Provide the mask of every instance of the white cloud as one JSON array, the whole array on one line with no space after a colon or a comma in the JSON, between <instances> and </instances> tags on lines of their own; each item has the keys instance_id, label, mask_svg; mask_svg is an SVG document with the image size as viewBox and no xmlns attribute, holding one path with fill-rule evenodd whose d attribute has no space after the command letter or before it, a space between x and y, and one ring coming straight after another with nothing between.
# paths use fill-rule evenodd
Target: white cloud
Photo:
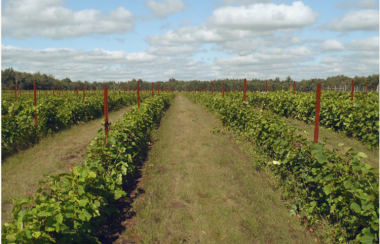
<instances>
[{"instance_id":1,"label":"white cloud","mask_svg":"<svg viewBox=\"0 0 380 244\"><path fill-rule=\"evenodd\" d=\"M218 6L235 5L241 4L243 5L247 5L255 3L265 3L272 2L272 0L223 0L221 3L217 2L214 3Z\"/></svg>"},{"instance_id":2,"label":"white cloud","mask_svg":"<svg viewBox=\"0 0 380 244\"><path fill-rule=\"evenodd\" d=\"M91 81L116 80L129 80L133 78L140 78L148 81L167 80L172 77L189 80L195 77L201 77L205 79L211 79L211 77L217 77L212 67L202 62L198 62L185 58L172 58L153 55L145 52L131 53L126 53L123 51L110 51L99 49L88 51L78 50L67 48L49 48L40 50L7 46L2 46L2 68L12 67L17 70L28 72L38 72L51 74L60 79L68 77L73 80L87 80Z\"/></svg>"},{"instance_id":3,"label":"white cloud","mask_svg":"<svg viewBox=\"0 0 380 244\"><path fill-rule=\"evenodd\" d=\"M201 51L199 49L193 46L187 45L181 45L177 46L158 46L160 47L153 46L149 47L146 51L147 53L159 56L191 56L196 53Z\"/></svg>"},{"instance_id":4,"label":"white cloud","mask_svg":"<svg viewBox=\"0 0 380 244\"><path fill-rule=\"evenodd\" d=\"M222 43L218 44L217 50L226 52L229 54L234 54L236 53L240 55L247 55L251 54L259 49L267 47L272 47L285 48L290 47L296 45L302 45L308 43L319 43L324 41L320 39L306 39L302 40L299 36L283 35L279 36L269 35L271 36L266 36L253 39L242 39L234 41L229 41Z\"/></svg>"},{"instance_id":5,"label":"white cloud","mask_svg":"<svg viewBox=\"0 0 380 244\"><path fill-rule=\"evenodd\" d=\"M335 7L339 8L348 9L352 9L357 8L361 9L361 8L365 9L378 8L379 6L377 1L375 0L360 0L359 1L355 1L337 2L339 3L335 4Z\"/></svg>"},{"instance_id":6,"label":"white cloud","mask_svg":"<svg viewBox=\"0 0 380 244\"><path fill-rule=\"evenodd\" d=\"M326 51L338 51L343 50L345 49L343 44L339 41L334 39L329 40L325 41L322 45L322 49Z\"/></svg>"},{"instance_id":7,"label":"white cloud","mask_svg":"<svg viewBox=\"0 0 380 244\"><path fill-rule=\"evenodd\" d=\"M146 41L151 45L157 45L168 46L180 44L191 43L215 43L224 41L229 40L233 40L249 36L249 32L245 31L238 31L240 30L230 31L226 32L222 30L212 29L208 28L206 25L202 24L194 27L186 26L180 28L174 31L169 31L162 35L148 36Z\"/></svg>"},{"instance_id":8,"label":"white cloud","mask_svg":"<svg viewBox=\"0 0 380 244\"><path fill-rule=\"evenodd\" d=\"M151 45L173 45L189 43L217 43L238 40L242 38L254 37L271 34L278 32L286 32L298 30L304 27L315 23L318 14L314 12L307 6L300 2L295 2L291 5L259 4L255 4L250 6L230 7L225 7L215 10L212 15L205 24L201 24L194 27L184 26L176 30L167 32L161 35L147 36L147 42Z\"/></svg>"},{"instance_id":9,"label":"white cloud","mask_svg":"<svg viewBox=\"0 0 380 244\"><path fill-rule=\"evenodd\" d=\"M379 10L360 10L358 11L351 11L339 18L335 18L330 22L322 25L318 28L334 31L339 31L343 32L348 31L379 31Z\"/></svg>"},{"instance_id":10,"label":"white cloud","mask_svg":"<svg viewBox=\"0 0 380 244\"><path fill-rule=\"evenodd\" d=\"M169 22L164 24L163 23L160 27L160 30L164 29L169 28L171 27L171 23Z\"/></svg>"},{"instance_id":11,"label":"white cloud","mask_svg":"<svg viewBox=\"0 0 380 244\"><path fill-rule=\"evenodd\" d=\"M56 39L68 37L76 37L84 35L95 34L127 33L134 30L135 17L133 13L121 6L107 14L98 10L88 9L74 12L73 10L63 7L63 0L40 1L34 0L8 0L3 3L7 6L2 9L2 31L5 35L9 35L13 38L22 39L30 37L41 36Z\"/></svg>"},{"instance_id":12,"label":"white cloud","mask_svg":"<svg viewBox=\"0 0 380 244\"><path fill-rule=\"evenodd\" d=\"M263 79L279 77L284 80L289 74L293 79L299 80L305 78L318 77L325 78L332 75L343 74L350 76L360 76L379 73L379 51L364 50L348 55L326 57L321 61L316 60L317 54L306 47L262 49L252 54L230 58L215 59L213 64L207 64L203 62L198 62L188 58L168 57L155 55L147 52L127 53L123 51L110 51L99 49L88 51L78 50L67 48L49 48L39 50L9 46L2 46L2 68L12 67L17 70L28 72L38 72L52 74L60 79L67 77L73 80L79 80L99 81L108 80L123 81L138 78L149 81L166 80L173 77L177 79L190 80L207 80L223 78L258 78Z\"/></svg>"},{"instance_id":13,"label":"white cloud","mask_svg":"<svg viewBox=\"0 0 380 244\"><path fill-rule=\"evenodd\" d=\"M301 62L305 61L309 61L314 53L304 46L288 49L279 48L267 49L261 50L253 54L242 56L234 57L226 59L216 59L215 64L220 65L224 68L228 68L228 66L240 66L253 65L274 64L278 65L282 63Z\"/></svg>"},{"instance_id":14,"label":"white cloud","mask_svg":"<svg viewBox=\"0 0 380 244\"><path fill-rule=\"evenodd\" d=\"M378 36L375 36L365 39L354 40L346 44L346 47L351 50L370 50L379 52L379 38Z\"/></svg>"},{"instance_id":15,"label":"white cloud","mask_svg":"<svg viewBox=\"0 0 380 244\"><path fill-rule=\"evenodd\" d=\"M169 0L159 1L147 0L149 1L145 2L145 6L149 8L152 15L156 18L165 18L170 14L174 14L185 10L185 3L181 0Z\"/></svg>"},{"instance_id":16,"label":"white cloud","mask_svg":"<svg viewBox=\"0 0 380 244\"><path fill-rule=\"evenodd\" d=\"M246 30L258 32L279 31L284 31L298 29L316 23L316 17L319 15L310 8L299 1L291 3L293 4L289 6L284 4L279 5L273 4L254 4L249 6L231 7L231 6L218 9L214 11L212 16L208 21L214 26L224 28Z\"/></svg>"}]
</instances>

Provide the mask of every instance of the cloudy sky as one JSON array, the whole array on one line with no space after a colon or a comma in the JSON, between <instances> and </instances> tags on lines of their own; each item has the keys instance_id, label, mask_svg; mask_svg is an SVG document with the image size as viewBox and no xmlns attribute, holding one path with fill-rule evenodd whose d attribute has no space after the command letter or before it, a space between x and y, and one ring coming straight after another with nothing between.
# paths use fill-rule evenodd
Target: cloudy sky
<instances>
[{"instance_id":1,"label":"cloudy sky","mask_svg":"<svg viewBox=\"0 0 380 244\"><path fill-rule=\"evenodd\" d=\"M74 80L102 81L107 80L123 81L135 78L150 81L166 80L173 78L184 80L208 80L224 78L258 78L263 79L279 77L284 80L289 74L295 80L326 77L341 74L352 76L365 76L379 73L379 2L375 0L310 0L300 1L278 0L144 0L138 1L116 0L94 0L88 1L66 0L2 0L1 31L2 35L1 60L2 69L12 67L16 70L51 74L60 79L68 77Z\"/></svg>"}]
</instances>

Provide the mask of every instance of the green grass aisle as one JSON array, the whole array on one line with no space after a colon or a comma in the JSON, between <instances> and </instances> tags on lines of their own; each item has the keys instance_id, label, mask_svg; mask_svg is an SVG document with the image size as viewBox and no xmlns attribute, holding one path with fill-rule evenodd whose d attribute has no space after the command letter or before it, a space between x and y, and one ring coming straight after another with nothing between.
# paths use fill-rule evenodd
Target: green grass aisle
<instances>
[{"instance_id":1,"label":"green grass aisle","mask_svg":"<svg viewBox=\"0 0 380 244\"><path fill-rule=\"evenodd\" d=\"M97 131L101 128L101 124L104 120L104 117L80 124L59 132L51 136L43 138L40 143L27 150L22 151L6 159L2 164L2 223L10 221L12 217L11 212L13 206L12 199L34 195L39 186L38 181L43 179L43 174L47 174L69 172L69 169L83 162L82 155L88 145L97 135ZM117 111L108 113L111 124L112 123L122 118L125 113L130 110L133 106L128 106Z\"/></svg>"},{"instance_id":2,"label":"green grass aisle","mask_svg":"<svg viewBox=\"0 0 380 244\"><path fill-rule=\"evenodd\" d=\"M127 219L127 231L114 243L124 243L129 241L137 243L296 243L315 243L313 237L291 216L280 199L280 194L273 189L270 182L262 175L254 169L254 164L244 157L234 139L230 134L216 133L211 132L214 127L221 127L221 123L200 106L193 103L182 95L177 95L174 102L163 119L155 137L156 141L142 170L142 176L137 191L142 192L134 201L132 210L136 215L131 219Z\"/></svg>"}]
</instances>

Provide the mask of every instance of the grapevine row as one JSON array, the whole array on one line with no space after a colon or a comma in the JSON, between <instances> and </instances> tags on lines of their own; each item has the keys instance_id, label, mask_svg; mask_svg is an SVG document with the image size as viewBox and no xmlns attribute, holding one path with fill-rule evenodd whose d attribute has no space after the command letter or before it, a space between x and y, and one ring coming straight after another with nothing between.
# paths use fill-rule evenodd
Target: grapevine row
<instances>
[{"instance_id":1,"label":"grapevine row","mask_svg":"<svg viewBox=\"0 0 380 244\"><path fill-rule=\"evenodd\" d=\"M350 148L335 148L331 151L322 144L314 144L295 132L296 128L288 126L280 117L254 106L249 102L244 102L240 96L224 96L220 94L188 93L188 97L195 102L200 104L209 110L217 113L224 126L235 131L235 133L253 142L267 156L273 160L265 163L279 179L279 186L283 189L285 197L290 197L296 200L292 210L307 217L309 224L313 225L322 218L327 218L335 230L326 242L351 243L376 243L380 240L378 235L379 227L379 173L378 168L374 168L362 161L367 156L363 153L352 153Z\"/></svg>"},{"instance_id":2,"label":"grapevine row","mask_svg":"<svg viewBox=\"0 0 380 244\"><path fill-rule=\"evenodd\" d=\"M99 94L88 96L84 102L81 97L65 96L54 96L42 97L38 99L37 107L33 105L33 97L25 97L17 102L6 100L2 100L2 153L3 157L11 154L19 149L28 147L36 143L44 136L54 133L77 123L101 117L103 115L104 105L103 96ZM136 103L136 94L129 94L125 95L111 94L109 97L109 110L111 111L127 105ZM149 93L143 93L142 99L149 97ZM35 123L34 118L35 113L38 117L37 124Z\"/></svg>"},{"instance_id":3,"label":"grapevine row","mask_svg":"<svg viewBox=\"0 0 380 244\"><path fill-rule=\"evenodd\" d=\"M150 133L154 126L161 118L164 112L170 105L174 97L174 93L166 93L144 101L139 108L135 107L124 115L124 118L111 126L106 140L103 129L99 132L97 138L91 142L89 150L85 153L88 158L82 166L74 167L70 174L61 174L47 176L50 180L40 183L44 185L37 191L38 196L33 198L19 199L14 202L14 208L12 212L14 218L13 222L4 224L2 239L2 243L100 243L96 237L99 226L110 216L119 214L115 204L118 199L126 195L121 186L126 180L126 175L134 173L136 166L146 152L147 148L150 143Z\"/></svg>"}]
</instances>

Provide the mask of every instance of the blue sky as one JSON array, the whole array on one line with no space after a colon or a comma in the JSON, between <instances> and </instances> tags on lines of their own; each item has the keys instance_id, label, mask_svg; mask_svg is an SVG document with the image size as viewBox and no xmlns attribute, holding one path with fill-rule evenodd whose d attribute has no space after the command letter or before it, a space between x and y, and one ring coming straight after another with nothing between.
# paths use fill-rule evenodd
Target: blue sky
<instances>
[{"instance_id":1,"label":"blue sky","mask_svg":"<svg viewBox=\"0 0 380 244\"><path fill-rule=\"evenodd\" d=\"M226 78L258 78L263 79L279 77L284 80L288 75L296 80L325 77L342 74L350 76L365 76L379 73L379 2L375 0L338 1L232 0L191 1L181 0L111 1L38 0L3 0L2 5L2 69L12 67L16 70L51 74L58 78L68 77L74 80L102 81L107 80L123 81L135 78L150 81L167 80L172 77L181 80L206 80Z\"/></svg>"}]
</instances>

